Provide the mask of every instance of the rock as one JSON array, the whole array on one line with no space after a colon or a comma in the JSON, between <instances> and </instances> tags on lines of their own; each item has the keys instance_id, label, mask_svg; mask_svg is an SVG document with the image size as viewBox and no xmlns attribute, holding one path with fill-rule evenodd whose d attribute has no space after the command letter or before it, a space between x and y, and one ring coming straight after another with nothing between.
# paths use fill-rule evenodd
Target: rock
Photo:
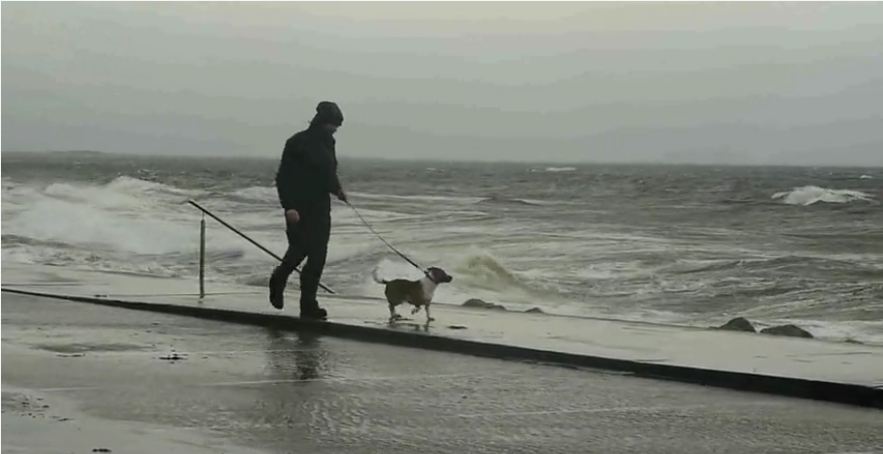
<instances>
[{"instance_id":1,"label":"rock","mask_svg":"<svg viewBox=\"0 0 883 454\"><path fill-rule=\"evenodd\" d=\"M533 307L525 311L527 313L538 313L543 314L545 313L541 308L537 307Z\"/></svg>"},{"instance_id":2,"label":"rock","mask_svg":"<svg viewBox=\"0 0 883 454\"><path fill-rule=\"evenodd\" d=\"M743 317L738 317L729 321L725 324L717 328L718 329L749 332L756 332L756 330L750 321L749 321Z\"/></svg>"},{"instance_id":3,"label":"rock","mask_svg":"<svg viewBox=\"0 0 883 454\"><path fill-rule=\"evenodd\" d=\"M812 334L805 330L793 324L786 324L788 325L783 325L766 328L759 331L763 334L808 338L815 338Z\"/></svg>"},{"instance_id":4,"label":"rock","mask_svg":"<svg viewBox=\"0 0 883 454\"><path fill-rule=\"evenodd\" d=\"M466 301L462 304L462 306L467 307L476 307L485 308L491 305L492 305L492 303L488 303L482 300L474 298L473 298Z\"/></svg>"},{"instance_id":5,"label":"rock","mask_svg":"<svg viewBox=\"0 0 883 454\"><path fill-rule=\"evenodd\" d=\"M468 307L498 310L506 310L504 306L492 303L486 302L480 299L473 298L466 301L461 306Z\"/></svg>"}]
</instances>

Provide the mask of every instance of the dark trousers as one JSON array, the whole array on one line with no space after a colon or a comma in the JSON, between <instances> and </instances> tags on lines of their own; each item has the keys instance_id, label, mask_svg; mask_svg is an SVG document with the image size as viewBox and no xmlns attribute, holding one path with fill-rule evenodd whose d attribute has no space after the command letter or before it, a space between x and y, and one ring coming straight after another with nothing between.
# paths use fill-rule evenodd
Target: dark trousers
<instances>
[{"instance_id":1,"label":"dark trousers","mask_svg":"<svg viewBox=\"0 0 883 454\"><path fill-rule=\"evenodd\" d=\"M274 270L271 278L273 282L285 283L290 275L299 264L306 258L306 263L301 271L300 280L300 307L301 311L314 309L318 307L316 297L320 280L326 260L328 244L330 237L330 213L311 214L303 213L301 220L295 224L287 223L286 232L288 243L288 249L281 264Z\"/></svg>"}]
</instances>

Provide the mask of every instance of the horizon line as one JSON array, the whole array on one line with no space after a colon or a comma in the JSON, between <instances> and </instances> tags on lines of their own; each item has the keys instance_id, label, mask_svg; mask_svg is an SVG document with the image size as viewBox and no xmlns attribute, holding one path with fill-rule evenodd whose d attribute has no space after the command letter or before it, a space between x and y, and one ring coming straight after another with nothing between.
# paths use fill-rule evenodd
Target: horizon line
<instances>
[{"instance_id":1,"label":"horizon line","mask_svg":"<svg viewBox=\"0 0 883 454\"><path fill-rule=\"evenodd\" d=\"M406 162L447 163L490 163L531 165L538 164L579 166L584 165L650 165L710 167L714 166L733 167L782 167L805 168L821 167L830 168L883 168L883 162L876 164L830 164L826 163L810 164L761 163L712 162L690 161L664 161L642 160L629 161L601 160L572 161L560 160L551 161L535 160L475 159L455 159L387 157L343 154L337 158L342 161L383 161ZM70 150L0 150L0 155L7 154L23 155L28 154L58 154L71 153L149 158L190 158L194 159L205 158L238 159L268 160L272 161L279 160L278 156L253 156L226 154L170 153L152 153L148 154L129 152L72 149Z\"/></svg>"}]
</instances>

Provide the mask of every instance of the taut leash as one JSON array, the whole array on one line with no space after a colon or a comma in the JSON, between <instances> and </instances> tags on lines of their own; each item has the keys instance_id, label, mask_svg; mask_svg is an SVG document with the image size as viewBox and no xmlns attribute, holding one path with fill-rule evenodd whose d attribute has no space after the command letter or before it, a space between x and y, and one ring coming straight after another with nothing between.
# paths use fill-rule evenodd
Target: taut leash
<instances>
[{"instance_id":1,"label":"taut leash","mask_svg":"<svg viewBox=\"0 0 883 454\"><path fill-rule=\"evenodd\" d=\"M392 251L425 274L426 274L426 270L392 245L385 239L370 225L356 208L348 201L344 202L354 211L357 216L366 227Z\"/></svg>"}]
</instances>

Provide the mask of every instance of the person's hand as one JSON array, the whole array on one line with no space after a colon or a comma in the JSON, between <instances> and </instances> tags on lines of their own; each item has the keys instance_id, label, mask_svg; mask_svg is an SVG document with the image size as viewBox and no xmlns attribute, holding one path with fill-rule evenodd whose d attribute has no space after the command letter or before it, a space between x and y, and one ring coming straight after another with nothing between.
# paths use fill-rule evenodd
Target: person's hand
<instances>
[{"instance_id":1,"label":"person's hand","mask_svg":"<svg viewBox=\"0 0 883 454\"><path fill-rule=\"evenodd\" d=\"M300 219L300 215L298 211L294 209L289 209L285 211L285 215L286 221L287 223L294 224L298 223Z\"/></svg>"},{"instance_id":2,"label":"person's hand","mask_svg":"<svg viewBox=\"0 0 883 454\"><path fill-rule=\"evenodd\" d=\"M336 195L339 200L345 202L343 203L348 203L348 199L346 194L344 190L342 189L340 189Z\"/></svg>"}]
</instances>

